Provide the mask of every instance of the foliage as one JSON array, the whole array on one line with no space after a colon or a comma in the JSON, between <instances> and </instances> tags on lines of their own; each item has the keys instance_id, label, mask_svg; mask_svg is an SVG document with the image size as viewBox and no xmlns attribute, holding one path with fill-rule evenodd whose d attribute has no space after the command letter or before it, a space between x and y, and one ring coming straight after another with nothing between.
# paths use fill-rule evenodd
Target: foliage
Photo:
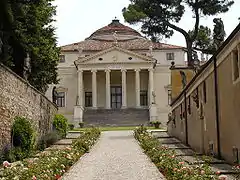
<instances>
[{"instance_id":1,"label":"foliage","mask_svg":"<svg viewBox=\"0 0 240 180\"><path fill-rule=\"evenodd\" d=\"M149 123L153 124L151 125L155 125L154 126L156 129L160 127L161 123L160 121L153 121Z\"/></svg>"},{"instance_id":2,"label":"foliage","mask_svg":"<svg viewBox=\"0 0 240 180\"><path fill-rule=\"evenodd\" d=\"M207 54L213 54L220 46L223 42L226 34L225 33L223 21L222 22L221 18L214 18L213 21L214 22L214 26L213 33L212 33L210 28L209 27L200 25L199 29L198 34L195 41L193 42L193 46L195 50L199 50ZM193 31L189 31L190 36L193 35Z\"/></svg>"},{"instance_id":3,"label":"foliage","mask_svg":"<svg viewBox=\"0 0 240 180\"><path fill-rule=\"evenodd\" d=\"M68 124L69 129L72 130L74 129L74 124Z\"/></svg>"},{"instance_id":4,"label":"foliage","mask_svg":"<svg viewBox=\"0 0 240 180\"><path fill-rule=\"evenodd\" d=\"M60 179L63 174L76 162L77 162L82 155L86 152L85 147L81 148L80 146L76 146L76 144L79 144L78 141L82 141L81 139L87 141L88 148L94 144L98 138L100 134L99 129L93 128L87 131L80 136L82 137L77 139L72 147L67 147L64 149L59 150L55 149L47 151L40 152L35 158L26 159L20 162L15 163L9 165L11 166L0 169L0 179L11 180L16 179L20 180L37 179L46 179L53 180Z\"/></svg>"},{"instance_id":5,"label":"foliage","mask_svg":"<svg viewBox=\"0 0 240 180\"><path fill-rule=\"evenodd\" d=\"M64 116L60 114L56 114L53 121L53 126L55 130L59 133L60 137L64 138L65 137L66 137L68 125L68 121Z\"/></svg>"},{"instance_id":6,"label":"foliage","mask_svg":"<svg viewBox=\"0 0 240 180\"><path fill-rule=\"evenodd\" d=\"M14 121L11 134L12 134L12 143L13 147L10 148L9 153L8 151L6 155L9 159L9 161L21 160L22 159L28 157L32 150L33 150L35 141L35 133L33 128L32 127L30 122L26 118L20 117L16 117L14 120Z\"/></svg>"},{"instance_id":7,"label":"foliage","mask_svg":"<svg viewBox=\"0 0 240 180\"><path fill-rule=\"evenodd\" d=\"M79 124L80 128L83 128L84 126L84 122L80 122Z\"/></svg>"},{"instance_id":8,"label":"foliage","mask_svg":"<svg viewBox=\"0 0 240 180\"><path fill-rule=\"evenodd\" d=\"M214 174L210 169L209 165L207 163L205 164L190 166L186 163L181 160L182 159L176 158L176 153L172 150L171 150L164 146L160 146L158 139L153 137L148 133L146 128L142 126L140 127L135 129L134 133L134 137L139 141L140 145L144 151L150 158L165 177L170 180L180 180L178 179L191 180L196 179L201 180L205 180L210 179L208 180L218 179L217 175L214 175Z\"/></svg>"},{"instance_id":9,"label":"foliage","mask_svg":"<svg viewBox=\"0 0 240 180\"><path fill-rule=\"evenodd\" d=\"M164 37L168 38L172 36L175 31L179 32L185 37L187 48L187 56L189 65L192 65L193 53L193 43L196 39L198 34L200 22L200 17L214 16L218 14L227 12L234 2L233 0L190 0L177 0L173 1L169 0L130 0L131 4L126 8L123 9L123 13L124 19L128 22L132 24L137 23L141 23L143 33L158 41L160 37ZM195 20L194 26L190 30L194 33L191 35L185 30L177 25L180 21L186 11L186 8L189 8L194 15L192 16Z\"/></svg>"},{"instance_id":10,"label":"foliage","mask_svg":"<svg viewBox=\"0 0 240 180\"><path fill-rule=\"evenodd\" d=\"M26 64L25 59L28 53L31 59L30 64L27 68L27 80L40 91L45 92L48 84L57 83L57 64L59 57L59 48L57 48L57 42L54 34L55 28L51 25L54 20L53 18L56 13L56 8L51 4L52 0L41 0L35 1L23 0L15 1L1 0L0 3L0 61L9 67L15 72L22 77L25 77L24 69Z\"/></svg>"},{"instance_id":11,"label":"foliage","mask_svg":"<svg viewBox=\"0 0 240 180\"><path fill-rule=\"evenodd\" d=\"M55 131L53 131L47 134L42 137L41 138L38 143L38 150L42 150L41 151L48 147L49 147L59 140L61 137L58 135L60 134Z\"/></svg>"}]
</instances>

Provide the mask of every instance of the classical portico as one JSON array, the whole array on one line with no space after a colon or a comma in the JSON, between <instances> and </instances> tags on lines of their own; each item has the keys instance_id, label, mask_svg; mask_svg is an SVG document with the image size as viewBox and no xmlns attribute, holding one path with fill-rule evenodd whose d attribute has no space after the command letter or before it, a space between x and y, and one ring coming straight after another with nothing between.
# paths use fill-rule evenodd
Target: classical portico
<instances>
[{"instance_id":1,"label":"classical portico","mask_svg":"<svg viewBox=\"0 0 240 180\"><path fill-rule=\"evenodd\" d=\"M79 70L77 71L78 75L78 106L85 107L84 96L84 83L83 78L84 72L89 73L90 71L92 80L91 79L92 105L90 108L96 109L99 108L104 108L108 109L115 108L127 108L129 107L127 101L128 96L127 89L127 72L134 72L135 79L134 84L135 104L135 108L145 108L154 101L153 100L152 96L149 96L147 105L143 106L140 105L140 75L141 71L146 72L148 72L148 80L149 88L148 87L149 92L153 92L154 91L153 82L153 69L152 68L148 69L123 69L115 70L117 69L96 70L98 69L90 70L87 69L83 70ZM105 106L103 107L99 107L98 104L98 95L97 91L98 87L97 76L99 72L103 72L105 75L105 87L106 91L105 96ZM112 92L111 91L111 87L119 87L122 89L119 93L121 97L121 100L117 99L120 104L121 102L121 106L113 107L112 106L113 100L111 97ZM118 84L118 86L112 86L111 81L111 74L114 73L119 72L117 71L121 72L121 84ZM133 107L132 105L131 108Z\"/></svg>"},{"instance_id":2,"label":"classical portico","mask_svg":"<svg viewBox=\"0 0 240 180\"><path fill-rule=\"evenodd\" d=\"M153 102L154 82L154 71L153 67L155 62L153 58L145 56L115 46L98 53L93 56L83 57L79 57L75 64L77 69L78 85L77 96L76 113L80 110L89 109L116 109L139 108L148 109Z\"/></svg>"}]
</instances>

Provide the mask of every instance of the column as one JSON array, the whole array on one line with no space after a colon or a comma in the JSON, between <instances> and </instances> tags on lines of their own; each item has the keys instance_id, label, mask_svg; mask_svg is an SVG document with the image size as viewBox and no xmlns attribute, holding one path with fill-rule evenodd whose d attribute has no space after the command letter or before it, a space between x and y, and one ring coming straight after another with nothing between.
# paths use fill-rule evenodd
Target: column
<instances>
[{"instance_id":1,"label":"column","mask_svg":"<svg viewBox=\"0 0 240 180\"><path fill-rule=\"evenodd\" d=\"M149 105L151 105L154 101L153 95L154 89L154 83L153 72L153 68L151 68L147 71L149 71Z\"/></svg>"},{"instance_id":2,"label":"column","mask_svg":"<svg viewBox=\"0 0 240 180\"><path fill-rule=\"evenodd\" d=\"M77 105L82 107L83 105L83 71L82 70L78 70L78 89L76 90L78 90L77 94L78 98L77 101Z\"/></svg>"},{"instance_id":3,"label":"column","mask_svg":"<svg viewBox=\"0 0 240 180\"><path fill-rule=\"evenodd\" d=\"M105 70L106 74L106 107L107 109L111 109L111 104L110 100L111 102L110 93L110 74L111 70L107 69L109 70Z\"/></svg>"},{"instance_id":4,"label":"column","mask_svg":"<svg viewBox=\"0 0 240 180\"><path fill-rule=\"evenodd\" d=\"M127 91L126 78L126 74L127 70L123 69L121 70L122 74L122 108L126 108L127 106Z\"/></svg>"},{"instance_id":5,"label":"column","mask_svg":"<svg viewBox=\"0 0 240 180\"><path fill-rule=\"evenodd\" d=\"M93 108L97 108L97 70L93 70L91 71L92 73L92 106Z\"/></svg>"},{"instance_id":6,"label":"column","mask_svg":"<svg viewBox=\"0 0 240 180\"><path fill-rule=\"evenodd\" d=\"M135 69L135 89L136 93L135 91L136 97L136 107L140 107L140 69Z\"/></svg>"}]
</instances>

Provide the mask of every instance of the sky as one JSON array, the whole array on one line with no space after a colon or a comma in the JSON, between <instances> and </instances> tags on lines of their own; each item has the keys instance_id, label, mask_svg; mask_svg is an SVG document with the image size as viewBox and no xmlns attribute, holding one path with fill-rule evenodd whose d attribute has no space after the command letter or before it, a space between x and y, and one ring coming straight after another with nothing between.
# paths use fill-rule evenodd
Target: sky
<instances>
[{"instance_id":1,"label":"sky","mask_svg":"<svg viewBox=\"0 0 240 180\"><path fill-rule=\"evenodd\" d=\"M122 14L122 8L127 7L130 2L129 0L55 0L53 4L57 6L57 13L55 17L56 21L54 25L56 28L56 34L59 46L73 43L81 41L90 36L93 32L102 27L108 25L116 16L120 21L120 22L135 29L140 32L141 29L140 26L130 25L124 21ZM237 17L240 17L240 0L235 0L235 3L227 13L221 14L216 17L221 17L224 22L225 29L227 36L230 34L240 21ZM191 11L187 10L181 21L177 25L188 31L193 28L194 22ZM185 46L185 40L183 36L179 33L175 32L173 36L169 39L164 39L160 42L183 46ZM201 17L200 24L213 28L213 23L212 21L214 17Z\"/></svg>"}]
</instances>

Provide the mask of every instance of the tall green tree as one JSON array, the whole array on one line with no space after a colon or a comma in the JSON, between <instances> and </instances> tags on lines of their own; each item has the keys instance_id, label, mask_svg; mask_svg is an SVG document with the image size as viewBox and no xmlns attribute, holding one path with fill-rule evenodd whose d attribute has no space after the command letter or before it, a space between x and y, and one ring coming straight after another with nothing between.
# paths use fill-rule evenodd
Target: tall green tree
<instances>
[{"instance_id":1,"label":"tall green tree","mask_svg":"<svg viewBox=\"0 0 240 180\"><path fill-rule=\"evenodd\" d=\"M201 52L207 54L214 54L224 41L224 39L226 35L223 22L221 19L222 18L214 18L213 21L214 25L213 32L211 30L208 26L204 26L200 25L197 37L193 43L193 49ZM193 31L189 31L190 36L194 33Z\"/></svg>"},{"instance_id":2,"label":"tall green tree","mask_svg":"<svg viewBox=\"0 0 240 180\"><path fill-rule=\"evenodd\" d=\"M123 15L126 21L131 24L141 23L142 27L142 32L147 35L154 39L158 39L158 37L163 36L167 38L171 37L175 30L179 32L185 37L187 49L187 58L189 66L193 66L193 43L196 39L198 35L200 23L200 17L204 17L211 16L227 12L234 2L233 0L130 0L131 2L128 7L123 9ZM190 29L193 33L189 35L188 30L186 30L182 27L178 26L179 21L181 20L185 12L186 8L189 8L192 12L195 20L194 25L192 29Z\"/></svg>"},{"instance_id":3,"label":"tall green tree","mask_svg":"<svg viewBox=\"0 0 240 180\"><path fill-rule=\"evenodd\" d=\"M0 61L8 66L19 75L23 77L24 76L27 53L30 57L30 70L27 78L30 83L39 90L44 93L47 90L48 84L57 83L57 65L59 57L59 49L57 46L56 38L54 33L55 29L51 24L54 20L53 18L56 12L55 7L51 4L52 0L1 0L0 9L1 14L0 23Z\"/></svg>"}]
</instances>

